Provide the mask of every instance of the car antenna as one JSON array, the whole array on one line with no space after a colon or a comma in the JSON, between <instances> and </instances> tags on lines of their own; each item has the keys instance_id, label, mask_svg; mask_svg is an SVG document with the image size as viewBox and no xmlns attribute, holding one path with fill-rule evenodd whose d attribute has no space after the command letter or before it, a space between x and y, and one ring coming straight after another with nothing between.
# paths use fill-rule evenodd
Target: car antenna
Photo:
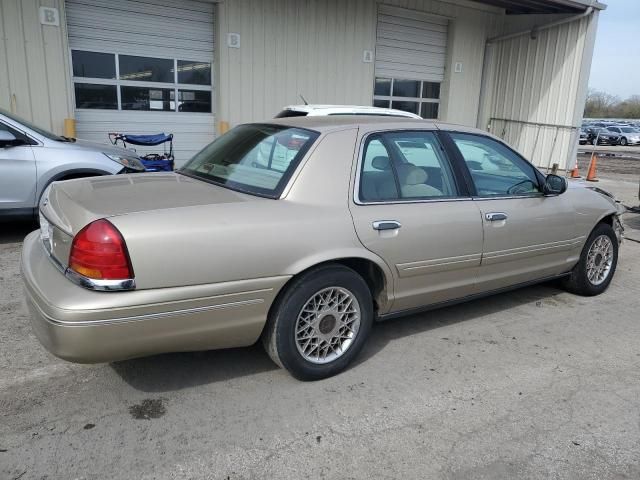
<instances>
[{"instance_id":1,"label":"car antenna","mask_svg":"<svg viewBox=\"0 0 640 480\"><path fill-rule=\"evenodd\" d=\"M308 102L307 101L302 94L299 94L300 97L303 101L305 105L308 105Z\"/></svg>"}]
</instances>

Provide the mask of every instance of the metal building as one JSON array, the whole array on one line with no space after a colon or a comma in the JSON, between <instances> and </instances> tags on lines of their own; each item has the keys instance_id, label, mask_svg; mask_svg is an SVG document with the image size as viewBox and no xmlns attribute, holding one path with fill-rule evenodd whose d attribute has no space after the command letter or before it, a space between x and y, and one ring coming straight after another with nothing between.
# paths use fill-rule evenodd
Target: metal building
<instances>
[{"instance_id":1,"label":"metal building","mask_svg":"<svg viewBox=\"0 0 640 480\"><path fill-rule=\"evenodd\" d=\"M416 112L424 117L492 130L539 166L567 168L576 156L578 130L585 101L599 11L605 6L592 0L131 0L0 0L0 106L59 134L64 132L65 119L74 119L78 137L106 142L108 132L147 133L174 132L178 164L231 125L273 117L284 105L301 103L300 94L312 103L390 106Z\"/></svg>"}]
</instances>

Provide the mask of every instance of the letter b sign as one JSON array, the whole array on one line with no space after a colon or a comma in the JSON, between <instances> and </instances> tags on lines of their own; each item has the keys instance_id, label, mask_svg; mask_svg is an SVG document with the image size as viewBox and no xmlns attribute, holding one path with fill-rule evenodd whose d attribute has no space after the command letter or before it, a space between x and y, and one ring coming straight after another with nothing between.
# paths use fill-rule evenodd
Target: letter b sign
<instances>
[{"instance_id":1,"label":"letter b sign","mask_svg":"<svg viewBox=\"0 0 640 480\"><path fill-rule=\"evenodd\" d=\"M40 23L43 25L59 26L59 13L57 8L47 7L40 7L39 9Z\"/></svg>"}]
</instances>

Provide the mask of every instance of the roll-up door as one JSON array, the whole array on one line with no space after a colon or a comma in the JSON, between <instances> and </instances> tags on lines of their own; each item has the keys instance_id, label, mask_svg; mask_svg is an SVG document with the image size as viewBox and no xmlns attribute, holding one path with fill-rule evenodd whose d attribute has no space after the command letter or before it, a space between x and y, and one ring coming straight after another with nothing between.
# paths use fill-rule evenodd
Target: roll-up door
<instances>
[{"instance_id":1,"label":"roll-up door","mask_svg":"<svg viewBox=\"0 0 640 480\"><path fill-rule=\"evenodd\" d=\"M107 134L113 132L136 134L173 133L176 164L181 164L213 139L215 134L213 79L214 41L214 4L190 0L160 0L148 1L126 0L66 0L66 13L72 62L77 132L79 138L103 142L108 141ZM140 153L159 152L163 147L137 148Z\"/></svg>"},{"instance_id":2,"label":"roll-up door","mask_svg":"<svg viewBox=\"0 0 640 480\"><path fill-rule=\"evenodd\" d=\"M383 5L379 6L378 15L375 62L376 87L374 97L374 106L397 108L419 114L426 118L437 118L440 94L440 84L444 80L448 31L448 19L431 15L421 12Z\"/></svg>"}]
</instances>

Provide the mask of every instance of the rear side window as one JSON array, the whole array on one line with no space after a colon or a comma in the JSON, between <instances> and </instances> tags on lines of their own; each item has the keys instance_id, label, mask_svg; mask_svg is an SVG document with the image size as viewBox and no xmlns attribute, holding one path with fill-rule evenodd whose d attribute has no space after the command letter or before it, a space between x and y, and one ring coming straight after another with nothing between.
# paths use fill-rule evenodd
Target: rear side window
<instances>
[{"instance_id":1,"label":"rear side window","mask_svg":"<svg viewBox=\"0 0 640 480\"><path fill-rule=\"evenodd\" d=\"M360 180L360 200L367 202L380 202L398 200L410 200L448 198L457 197L459 193L451 166L434 132L390 132L369 137L365 145Z\"/></svg>"},{"instance_id":2,"label":"rear side window","mask_svg":"<svg viewBox=\"0 0 640 480\"><path fill-rule=\"evenodd\" d=\"M275 117L275 118L279 118L298 117L307 116L308 114L307 112L301 111L291 110L285 109L278 113Z\"/></svg>"}]
</instances>

